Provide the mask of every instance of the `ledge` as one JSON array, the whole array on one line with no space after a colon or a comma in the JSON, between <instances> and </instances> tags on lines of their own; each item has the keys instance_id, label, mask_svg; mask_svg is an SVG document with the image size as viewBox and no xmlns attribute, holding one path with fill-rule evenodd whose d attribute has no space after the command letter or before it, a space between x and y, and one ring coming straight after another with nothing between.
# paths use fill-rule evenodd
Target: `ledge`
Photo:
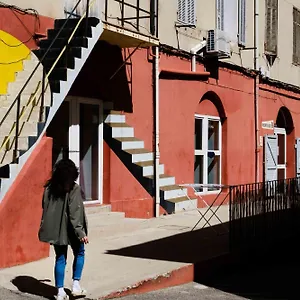
<instances>
[{"instance_id":1,"label":"ledge","mask_svg":"<svg viewBox=\"0 0 300 300\"><path fill-rule=\"evenodd\" d=\"M160 72L160 78L166 79L170 79L189 80L196 80L205 81L209 79L210 73L205 71L201 72L184 71L180 70L172 69L161 69Z\"/></svg>"}]
</instances>

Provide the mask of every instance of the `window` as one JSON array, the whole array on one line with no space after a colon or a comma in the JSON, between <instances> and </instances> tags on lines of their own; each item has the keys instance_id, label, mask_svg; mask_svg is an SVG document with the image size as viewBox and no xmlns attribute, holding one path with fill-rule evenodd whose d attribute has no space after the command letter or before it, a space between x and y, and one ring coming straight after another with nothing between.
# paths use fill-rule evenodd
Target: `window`
<instances>
[{"instance_id":1,"label":"window","mask_svg":"<svg viewBox=\"0 0 300 300\"><path fill-rule=\"evenodd\" d=\"M194 172L194 184L221 184L221 126L220 119L216 117L213 117L197 115L195 117L195 149ZM206 192L216 190L212 188L205 187L196 189L199 192Z\"/></svg>"},{"instance_id":2,"label":"window","mask_svg":"<svg viewBox=\"0 0 300 300\"><path fill-rule=\"evenodd\" d=\"M196 25L195 6L195 0L178 0L178 21L186 25L194 26Z\"/></svg>"},{"instance_id":3,"label":"window","mask_svg":"<svg viewBox=\"0 0 300 300\"><path fill-rule=\"evenodd\" d=\"M266 14L265 18L266 22L265 29L265 52L271 65L272 65L274 60L277 55L277 50L278 28L278 0L266 0Z\"/></svg>"},{"instance_id":4,"label":"window","mask_svg":"<svg viewBox=\"0 0 300 300\"><path fill-rule=\"evenodd\" d=\"M246 0L238 0L238 43L241 45L245 45L246 43Z\"/></svg>"},{"instance_id":5,"label":"window","mask_svg":"<svg viewBox=\"0 0 300 300\"><path fill-rule=\"evenodd\" d=\"M246 0L216 0L216 29L223 31L225 31L229 38L231 42L237 43L241 45L245 45L246 27Z\"/></svg>"},{"instance_id":6,"label":"window","mask_svg":"<svg viewBox=\"0 0 300 300\"><path fill-rule=\"evenodd\" d=\"M300 64L300 12L298 9L294 8L293 11L293 63L296 64Z\"/></svg>"},{"instance_id":7,"label":"window","mask_svg":"<svg viewBox=\"0 0 300 300\"><path fill-rule=\"evenodd\" d=\"M217 26L216 26L218 30L220 30L224 31L224 0L217 0L216 10L217 20Z\"/></svg>"}]
</instances>

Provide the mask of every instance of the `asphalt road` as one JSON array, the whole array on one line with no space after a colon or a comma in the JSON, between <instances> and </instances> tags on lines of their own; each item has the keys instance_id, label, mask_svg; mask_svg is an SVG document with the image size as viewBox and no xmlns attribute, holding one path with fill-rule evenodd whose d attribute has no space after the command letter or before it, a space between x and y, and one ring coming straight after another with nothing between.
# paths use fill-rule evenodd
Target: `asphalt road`
<instances>
[{"instance_id":1,"label":"asphalt road","mask_svg":"<svg viewBox=\"0 0 300 300\"><path fill-rule=\"evenodd\" d=\"M234 300L245 299L247 298L242 298L235 295L223 292L219 290L213 288L209 288L203 285L195 283L191 283L186 285L176 287L154 292L149 293L141 295L136 295L128 296L121 299L126 300L133 300L137 299L144 300L153 300L157 299L172 300L178 299L187 300L200 300L198 299L205 300Z\"/></svg>"}]
</instances>

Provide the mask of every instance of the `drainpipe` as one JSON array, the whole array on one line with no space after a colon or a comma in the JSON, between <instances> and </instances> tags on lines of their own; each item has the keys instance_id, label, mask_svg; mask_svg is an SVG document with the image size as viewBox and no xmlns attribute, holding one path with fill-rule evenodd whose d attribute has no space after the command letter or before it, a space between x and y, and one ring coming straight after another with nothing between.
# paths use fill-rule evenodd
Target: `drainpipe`
<instances>
[{"instance_id":1,"label":"drainpipe","mask_svg":"<svg viewBox=\"0 0 300 300\"><path fill-rule=\"evenodd\" d=\"M203 41L197 45L190 50L191 56L192 54L191 66L191 70L192 72L196 72L196 54L205 47L207 42L205 41Z\"/></svg>"},{"instance_id":2,"label":"drainpipe","mask_svg":"<svg viewBox=\"0 0 300 300\"><path fill-rule=\"evenodd\" d=\"M155 111L154 116L155 114L155 164L154 168L155 180L155 216L159 218L160 212L160 194L159 173L159 162L160 158L159 141L159 47L155 47L154 50L154 93Z\"/></svg>"},{"instance_id":3,"label":"drainpipe","mask_svg":"<svg viewBox=\"0 0 300 300\"><path fill-rule=\"evenodd\" d=\"M254 68L257 73L256 73L254 85L254 94L255 116L255 182L259 182L260 180L260 155L259 151L260 143L259 138L260 140L259 123L259 0L255 0L254 3Z\"/></svg>"}]
</instances>

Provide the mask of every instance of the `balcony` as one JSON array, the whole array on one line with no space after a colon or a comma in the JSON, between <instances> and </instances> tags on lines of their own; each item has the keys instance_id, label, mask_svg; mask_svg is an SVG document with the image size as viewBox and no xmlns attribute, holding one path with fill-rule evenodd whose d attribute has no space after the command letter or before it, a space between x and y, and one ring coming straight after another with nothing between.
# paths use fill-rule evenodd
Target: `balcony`
<instances>
[{"instance_id":1,"label":"balcony","mask_svg":"<svg viewBox=\"0 0 300 300\"><path fill-rule=\"evenodd\" d=\"M103 16L102 20L103 20L104 31L100 39L100 40L104 40L113 45L117 45L121 48L157 46L159 43L157 36L157 29L158 19L156 7L158 7L158 0L105 0Z\"/></svg>"}]
</instances>

